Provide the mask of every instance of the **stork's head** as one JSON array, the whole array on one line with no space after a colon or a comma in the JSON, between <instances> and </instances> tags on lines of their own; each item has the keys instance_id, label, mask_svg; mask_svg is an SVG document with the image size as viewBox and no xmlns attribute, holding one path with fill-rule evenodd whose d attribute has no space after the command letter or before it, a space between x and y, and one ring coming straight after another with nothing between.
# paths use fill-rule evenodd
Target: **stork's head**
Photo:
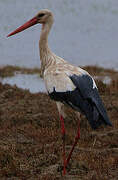
<instances>
[{"instance_id":1,"label":"stork's head","mask_svg":"<svg viewBox=\"0 0 118 180\"><path fill-rule=\"evenodd\" d=\"M32 19L28 21L24 24L18 28L14 31L9 34L8 35L7 37L11 36L24 30L34 25L39 23L42 24L47 24L45 23L52 24L53 22L53 15L51 11L47 9L42 9L44 10L40 10L37 15L35 15Z\"/></svg>"},{"instance_id":2,"label":"stork's head","mask_svg":"<svg viewBox=\"0 0 118 180\"><path fill-rule=\"evenodd\" d=\"M53 15L51 11L47 9L42 9L44 10L40 10L38 14L35 16L37 20L37 23L44 24L49 22L53 22Z\"/></svg>"}]
</instances>

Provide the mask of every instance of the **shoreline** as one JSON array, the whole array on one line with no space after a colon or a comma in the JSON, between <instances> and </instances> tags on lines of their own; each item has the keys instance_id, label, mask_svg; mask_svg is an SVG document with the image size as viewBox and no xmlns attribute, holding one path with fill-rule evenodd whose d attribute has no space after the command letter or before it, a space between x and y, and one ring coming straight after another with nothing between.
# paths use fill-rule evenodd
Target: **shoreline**
<instances>
[{"instance_id":1,"label":"shoreline","mask_svg":"<svg viewBox=\"0 0 118 180\"><path fill-rule=\"evenodd\" d=\"M40 74L40 67L38 68L29 68L17 66L7 65L5 66L0 66L0 77L4 78L5 77L10 77L14 76L15 73L28 74ZM113 74L117 74L118 72L118 71L113 69L107 68L106 68L99 66L85 65L87 66L79 66L89 72L92 75L104 75L104 73L108 73L109 75Z\"/></svg>"}]
</instances>

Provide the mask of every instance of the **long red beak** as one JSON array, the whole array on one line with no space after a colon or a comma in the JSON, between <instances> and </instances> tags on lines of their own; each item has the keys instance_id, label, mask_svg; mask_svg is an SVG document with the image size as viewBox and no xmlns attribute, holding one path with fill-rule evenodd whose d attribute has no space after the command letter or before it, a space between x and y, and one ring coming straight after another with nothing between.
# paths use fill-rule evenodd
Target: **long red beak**
<instances>
[{"instance_id":1,"label":"long red beak","mask_svg":"<svg viewBox=\"0 0 118 180\"><path fill-rule=\"evenodd\" d=\"M28 21L24 24L18 28L14 31L7 35L7 37L11 36L24 30L38 23L37 20L37 18L35 17L33 18L32 19Z\"/></svg>"}]
</instances>

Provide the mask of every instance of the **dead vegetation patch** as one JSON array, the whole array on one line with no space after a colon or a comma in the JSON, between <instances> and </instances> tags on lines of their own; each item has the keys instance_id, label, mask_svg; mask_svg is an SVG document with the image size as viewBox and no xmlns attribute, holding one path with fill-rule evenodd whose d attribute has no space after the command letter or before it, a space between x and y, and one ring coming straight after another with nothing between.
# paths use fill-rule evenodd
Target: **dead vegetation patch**
<instances>
[{"instance_id":1,"label":"dead vegetation patch","mask_svg":"<svg viewBox=\"0 0 118 180\"><path fill-rule=\"evenodd\" d=\"M31 69L32 68L27 68L16 66L6 65L8 66L0 67L0 77L4 78L7 77L11 77L15 75L15 73L28 74L40 74L40 69L39 68L35 68Z\"/></svg>"},{"instance_id":2,"label":"dead vegetation patch","mask_svg":"<svg viewBox=\"0 0 118 180\"><path fill-rule=\"evenodd\" d=\"M64 178L61 175L57 170L62 161L62 143L60 125L57 109L54 102L50 100L48 96L44 93L31 94L28 90L24 90L20 89L15 86L3 85L0 82L0 179L23 179L60 180ZM109 85L105 85L100 81L96 81L109 116L113 124L113 127L102 127L95 131L92 131L83 115L81 119L81 137L71 159L70 168L65 178L69 180L74 179L91 180L89 179L100 180L117 179L118 175L118 85L118 80L117 78ZM68 154L73 142L77 128L77 118L71 109L66 109L68 116L65 120L66 134L66 150ZM115 77L118 75L114 72Z\"/></svg>"}]
</instances>

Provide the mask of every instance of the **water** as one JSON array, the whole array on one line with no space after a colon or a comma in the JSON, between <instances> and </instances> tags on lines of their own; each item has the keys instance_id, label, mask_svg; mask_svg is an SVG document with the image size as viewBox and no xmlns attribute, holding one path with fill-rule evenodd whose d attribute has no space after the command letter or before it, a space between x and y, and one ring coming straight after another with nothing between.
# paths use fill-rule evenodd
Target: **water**
<instances>
[{"instance_id":1,"label":"water","mask_svg":"<svg viewBox=\"0 0 118 180\"><path fill-rule=\"evenodd\" d=\"M112 80L109 76L94 76L94 79L97 80L97 79L103 82L104 84L109 85L111 84Z\"/></svg>"},{"instance_id":2,"label":"water","mask_svg":"<svg viewBox=\"0 0 118 180\"><path fill-rule=\"evenodd\" d=\"M0 81L1 82L4 84L7 84L5 83L12 85L12 86L15 85L20 88L29 90L32 93L42 92L46 92L46 90L44 82L40 77L38 74L31 75L27 74L15 74L13 77L1 78ZM111 82L111 78L108 76L94 76L95 81L96 79L101 80L104 84L108 84L108 86Z\"/></svg>"},{"instance_id":3,"label":"water","mask_svg":"<svg viewBox=\"0 0 118 180\"><path fill-rule=\"evenodd\" d=\"M38 43L41 28L39 24L9 39L5 36L17 27L21 25L26 21L33 17L39 10L43 8L47 8L53 11L55 16L55 23L49 37L49 43L52 50L58 55L65 58L70 62L77 65L99 65L105 67L118 69L118 0L54 0L14 0L0 0L0 20L1 24L0 29L0 66L9 64L14 65L29 67L35 67L40 66Z\"/></svg>"},{"instance_id":4,"label":"water","mask_svg":"<svg viewBox=\"0 0 118 180\"><path fill-rule=\"evenodd\" d=\"M35 75L19 74L14 75L16 76L10 77L9 77L1 79L1 81L3 84L7 84L6 83L11 85L15 85L20 88L29 90L32 93L36 93L40 91L41 92L46 92L45 86L43 80L38 76L40 75L35 74Z\"/></svg>"}]
</instances>

